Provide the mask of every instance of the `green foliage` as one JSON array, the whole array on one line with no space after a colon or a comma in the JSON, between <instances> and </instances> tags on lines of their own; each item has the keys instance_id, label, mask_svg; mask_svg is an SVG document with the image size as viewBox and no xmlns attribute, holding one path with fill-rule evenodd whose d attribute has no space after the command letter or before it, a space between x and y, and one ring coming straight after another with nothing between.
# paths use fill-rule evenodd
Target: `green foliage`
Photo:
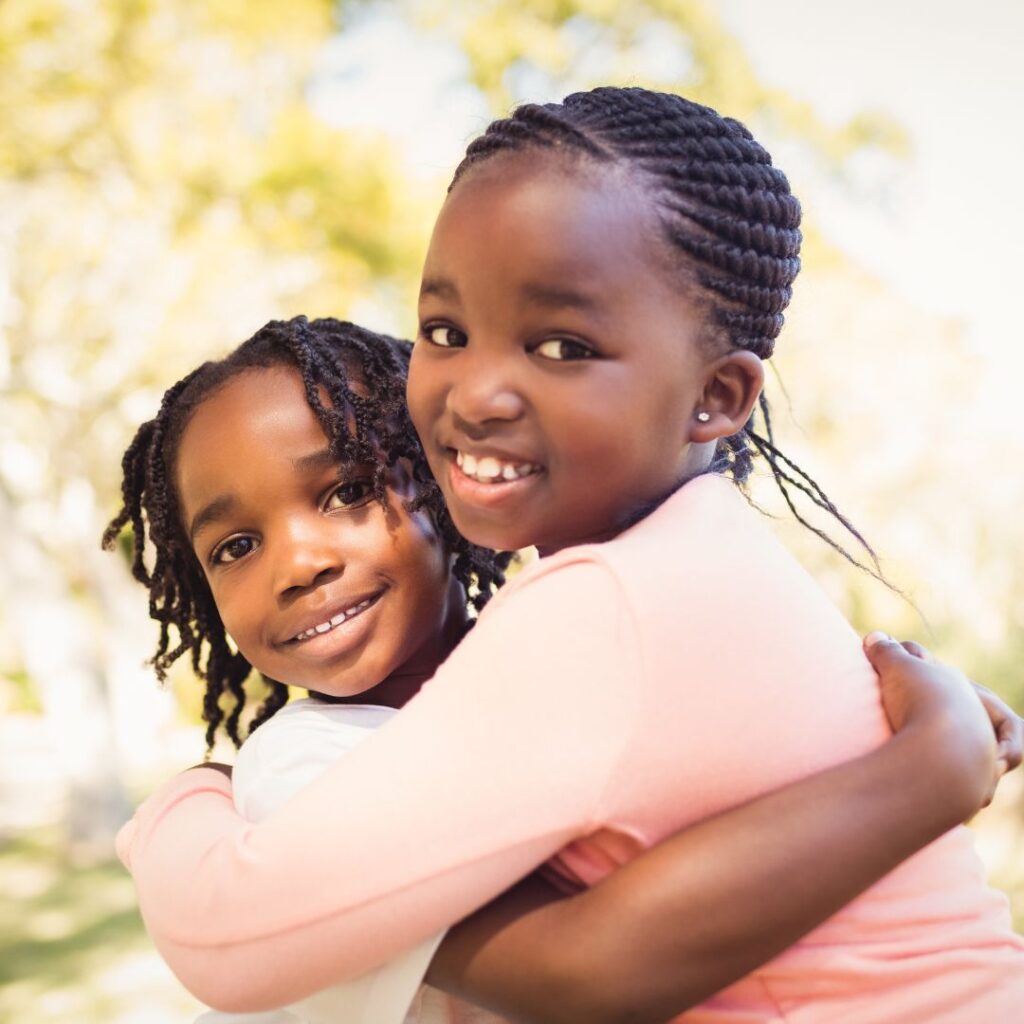
<instances>
[{"instance_id":1,"label":"green foliage","mask_svg":"<svg viewBox=\"0 0 1024 1024\"><path fill-rule=\"evenodd\" d=\"M647 0L626 4L600 0L524 0L520 3L416 0L409 5L425 26L454 37L469 59L471 79L485 93L496 113L504 113L516 102L552 97L602 84L635 85L682 93L781 137L801 140L831 170L838 170L853 153L869 145L902 157L910 146L905 131L885 113L864 111L837 127L823 121L810 103L761 82L748 56L711 6L701 0Z\"/></svg>"}]
</instances>

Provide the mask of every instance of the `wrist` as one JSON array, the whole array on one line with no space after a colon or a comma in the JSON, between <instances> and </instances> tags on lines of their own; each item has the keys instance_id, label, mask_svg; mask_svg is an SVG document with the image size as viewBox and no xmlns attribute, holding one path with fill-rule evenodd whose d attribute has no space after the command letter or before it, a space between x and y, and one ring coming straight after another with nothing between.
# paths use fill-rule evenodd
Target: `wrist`
<instances>
[{"instance_id":1,"label":"wrist","mask_svg":"<svg viewBox=\"0 0 1024 1024\"><path fill-rule=\"evenodd\" d=\"M932 811L934 825L938 835L969 819L984 805L988 795L994 770L994 744L991 739L964 727L964 722L943 708L909 724L892 738L890 746L898 747L900 756L905 757L908 765L906 774L915 803Z\"/></svg>"}]
</instances>

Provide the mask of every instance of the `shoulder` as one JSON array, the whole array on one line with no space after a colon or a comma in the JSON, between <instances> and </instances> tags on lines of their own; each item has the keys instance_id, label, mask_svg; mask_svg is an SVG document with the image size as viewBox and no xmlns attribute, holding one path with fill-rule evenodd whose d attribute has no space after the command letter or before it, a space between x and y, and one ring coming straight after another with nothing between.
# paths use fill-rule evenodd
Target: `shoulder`
<instances>
[{"instance_id":1,"label":"shoulder","mask_svg":"<svg viewBox=\"0 0 1024 1024\"><path fill-rule=\"evenodd\" d=\"M620 570L616 559L609 557L610 543L579 544L546 556L528 558L525 565L517 571L487 606L481 617L494 614L493 610L512 604L542 602L547 595L557 592L566 593L577 591L582 599L595 589L603 597L614 596L619 589Z\"/></svg>"},{"instance_id":2,"label":"shoulder","mask_svg":"<svg viewBox=\"0 0 1024 1024\"><path fill-rule=\"evenodd\" d=\"M334 705L311 699L303 699L290 703L258 728L243 744L238 753L233 771L234 792L238 803L241 795L258 791L274 780L311 777L342 755L348 753L394 715L394 709L368 705Z\"/></svg>"},{"instance_id":3,"label":"shoulder","mask_svg":"<svg viewBox=\"0 0 1024 1024\"><path fill-rule=\"evenodd\" d=\"M395 713L395 709L373 705L334 704L312 698L306 698L290 702L258 728L243 744L240 753L250 750L257 750L292 738L343 735L347 732L378 728Z\"/></svg>"},{"instance_id":4,"label":"shoulder","mask_svg":"<svg viewBox=\"0 0 1024 1024\"><path fill-rule=\"evenodd\" d=\"M347 749L366 734L381 726L395 714L395 709L370 705L331 704L310 698L291 702L258 728L243 744L239 752L239 757L265 756L280 749L308 743L318 747Z\"/></svg>"},{"instance_id":5,"label":"shoulder","mask_svg":"<svg viewBox=\"0 0 1024 1024\"><path fill-rule=\"evenodd\" d=\"M477 623L424 689L440 700L439 691L446 690L453 708L504 707L509 714L547 714L562 706L567 715L584 700L589 709L620 709L620 690L632 679L632 667L638 663L638 636L633 611L617 571L595 546L568 549L528 565L485 609Z\"/></svg>"}]
</instances>

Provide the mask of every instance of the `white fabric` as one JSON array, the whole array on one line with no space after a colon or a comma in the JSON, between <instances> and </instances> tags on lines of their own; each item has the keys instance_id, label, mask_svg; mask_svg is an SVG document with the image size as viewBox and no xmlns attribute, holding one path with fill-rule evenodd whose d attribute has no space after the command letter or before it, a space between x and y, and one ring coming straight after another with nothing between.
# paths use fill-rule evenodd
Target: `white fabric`
<instances>
[{"instance_id":1,"label":"white fabric","mask_svg":"<svg viewBox=\"0 0 1024 1024\"><path fill-rule=\"evenodd\" d=\"M268 816L396 713L395 709L371 705L326 704L311 698L289 703L263 725L241 746L232 773L234 800L238 812L253 823ZM347 982L327 989L284 1009L255 1014L230 1014L212 1010L200 1016L195 1024L493 1024L500 1019L421 983L443 932L373 971Z\"/></svg>"}]
</instances>

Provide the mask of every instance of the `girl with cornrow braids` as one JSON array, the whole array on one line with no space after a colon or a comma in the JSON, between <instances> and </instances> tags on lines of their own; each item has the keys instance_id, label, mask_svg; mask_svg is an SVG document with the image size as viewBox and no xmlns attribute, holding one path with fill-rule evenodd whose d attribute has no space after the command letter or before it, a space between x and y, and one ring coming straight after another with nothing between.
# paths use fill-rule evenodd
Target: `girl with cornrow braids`
<instances>
[{"instance_id":1,"label":"girl with cornrow braids","mask_svg":"<svg viewBox=\"0 0 1024 1024\"><path fill-rule=\"evenodd\" d=\"M214 1006L260 1010L369 969L475 910L536 867L572 897L556 903L533 878L449 931L428 978L514 1019L575 1022L662 1020L689 1009L691 1021L973 1022L1012 1020L1024 997L1024 943L1011 932L1005 900L986 889L967 831L952 826L978 808L996 775L1018 761L1021 722L1006 709L991 712L1001 737L997 755L979 706L956 675L883 638L863 649L847 624L738 492L756 458L764 458L788 501L800 489L872 555L820 488L776 448L760 388L799 263L799 206L767 154L738 123L673 95L602 88L552 105L522 107L471 144L437 222L426 259L408 389L409 410L455 526L471 543L501 551L535 545L542 556L500 591L428 684L393 720L267 820L249 826L233 811L229 781L207 768L184 773L147 802L119 838L151 933L178 976ZM895 736L890 737L872 666L877 667Z\"/></svg>"}]
</instances>

